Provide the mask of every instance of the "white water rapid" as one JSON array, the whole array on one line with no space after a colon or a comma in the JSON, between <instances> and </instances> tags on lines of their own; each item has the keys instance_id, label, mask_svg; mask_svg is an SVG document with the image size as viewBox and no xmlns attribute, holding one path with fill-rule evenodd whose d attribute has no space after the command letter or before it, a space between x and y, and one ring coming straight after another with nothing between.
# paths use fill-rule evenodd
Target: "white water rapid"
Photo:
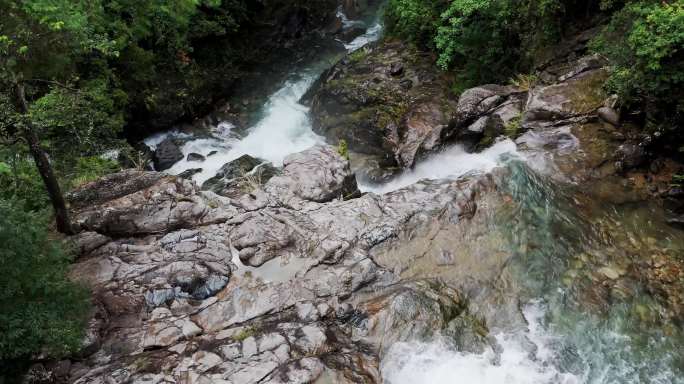
<instances>
[{"instance_id":1,"label":"white water rapid","mask_svg":"<svg viewBox=\"0 0 684 384\"><path fill-rule=\"evenodd\" d=\"M377 185L360 183L359 187L362 191L381 194L393 191L411 185L422 179L454 179L470 173L483 172L488 172L510 159L520 158L515 143L509 139L505 139L498 142L480 153L469 153L460 145L454 145L438 153L432 155L420 162L412 169L404 172L387 183Z\"/></svg>"},{"instance_id":2,"label":"white water rapid","mask_svg":"<svg viewBox=\"0 0 684 384\"><path fill-rule=\"evenodd\" d=\"M172 174L178 174L189 169L202 167L202 172L193 175L193 180L200 185L215 174L223 165L246 154L269 161L279 167L285 157L324 142L323 138L313 132L308 114L308 108L298 102L325 68L326 62L318 65L303 69L285 82L281 88L271 95L262 110L262 118L249 129L246 137L238 138L232 131L232 124L225 122L213 127L209 138L194 138L188 134L177 131L164 132L147 138L144 143L153 149L168 136L182 138L187 141L182 148L184 158L165 172ZM373 25L363 34L344 46L350 52L356 50L378 39L383 29L377 20ZM199 153L207 158L200 164L186 161L188 153Z\"/></svg>"},{"instance_id":3,"label":"white water rapid","mask_svg":"<svg viewBox=\"0 0 684 384\"><path fill-rule=\"evenodd\" d=\"M417 384L421 383L440 384L574 384L582 382L579 377L558 371L552 363L556 356L551 346L555 338L544 330L541 323L544 313L544 307L538 302L534 302L524 307L523 312L529 325L527 330L515 333L500 333L494 336L500 349L495 350L491 348L481 354L457 352L440 339L429 343L419 342L402 342L393 345L382 362L381 371L386 384Z\"/></svg>"}]
</instances>

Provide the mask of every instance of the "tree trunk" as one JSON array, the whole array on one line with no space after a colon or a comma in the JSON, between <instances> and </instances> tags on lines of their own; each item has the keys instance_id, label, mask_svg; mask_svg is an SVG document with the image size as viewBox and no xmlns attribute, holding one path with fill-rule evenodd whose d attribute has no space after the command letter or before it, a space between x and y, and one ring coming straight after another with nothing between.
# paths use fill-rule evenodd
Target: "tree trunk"
<instances>
[{"instance_id":1,"label":"tree trunk","mask_svg":"<svg viewBox=\"0 0 684 384\"><path fill-rule=\"evenodd\" d=\"M26 120L21 128L21 133L28 145L33 158L47 191L54 210L57 230L62 233L70 235L75 233L73 228L62 192L45 150L41 147L39 139L31 122ZM22 84L18 83L15 86L15 95L17 99L17 103L22 113L26 115L28 112L28 107L25 96L24 88Z\"/></svg>"}]
</instances>

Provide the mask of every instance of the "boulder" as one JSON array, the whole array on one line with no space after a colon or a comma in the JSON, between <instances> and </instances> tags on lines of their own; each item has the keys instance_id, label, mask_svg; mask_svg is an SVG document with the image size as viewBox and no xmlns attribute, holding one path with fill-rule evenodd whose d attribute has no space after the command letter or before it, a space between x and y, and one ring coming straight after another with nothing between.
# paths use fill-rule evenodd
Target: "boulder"
<instances>
[{"instance_id":1,"label":"boulder","mask_svg":"<svg viewBox=\"0 0 684 384\"><path fill-rule=\"evenodd\" d=\"M336 148L328 145L320 145L284 158L282 175L276 176L269 180L264 187L265 191L281 201L287 201L295 199L318 202L320 203L357 194L358 190L355 176L351 171L349 161L340 155Z\"/></svg>"},{"instance_id":2,"label":"boulder","mask_svg":"<svg viewBox=\"0 0 684 384\"><path fill-rule=\"evenodd\" d=\"M494 85L485 85L465 90L459 98L458 105L450 128L445 130L444 139L456 140L464 144L470 149L474 149L477 145L486 146L492 144L497 136L511 133L518 124L521 118L523 100L526 92L521 92L513 87Z\"/></svg>"},{"instance_id":3,"label":"boulder","mask_svg":"<svg viewBox=\"0 0 684 384\"><path fill-rule=\"evenodd\" d=\"M365 340L378 348L380 355L384 356L388 349L397 342L428 340L433 338L440 334L449 335L451 340L458 343L459 336L468 335L468 341L473 343L460 349L482 353L486 344L486 339L482 337L470 337L477 334L481 326L467 311L466 301L459 292L438 281L417 281L417 282L401 284L390 292L361 304L359 309L368 314L367 326L358 331L363 335Z\"/></svg>"},{"instance_id":4,"label":"boulder","mask_svg":"<svg viewBox=\"0 0 684 384\"><path fill-rule=\"evenodd\" d=\"M544 122L561 120L590 114L595 112L601 107L606 96L602 87L609 74L603 69L595 69L581 73L562 82L549 85L538 86L531 90L525 109L523 120L523 125L531 128Z\"/></svg>"},{"instance_id":5,"label":"boulder","mask_svg":"<svg viewBox=\"0 0 684 384\"><path fill-rule=\"evenodd\" d=\"M216 175L203 183L202 190L210 190L224 196L233 197L249 192L262 185L280 172L271 164L260 159L255 158L249 155L244 155L223 165L219 170Z\"/></svg>"},{"instance_id":6,"label":"boulder","mask_svg":"<svg viewBox=\"0 0 684 384\"><path fill-rule=\"evenodd\" d=\"M619 126L620 122L620 116L619 112L612 108L606 106L599 108L597 112L599 117L606 122L615 126Z\"/></svg>"},{"instance_id":7,"label":"boulder","mask_svg":"<svg viewBox=\"0 0 684 384\"><path fill-rule=\"evenodd\" d=\"M211 209L210 204L199 196L195 185L186 180L153 172L126 170L85 185L74 192L71 197L83 197L71 206L78 209L73 213L73 218L79 228L115 237L156 233L164 233L169 231L223 219L234 214L231 210L221 211ZM121 181L121 185L112 184L117 180Z\"/></svg>"},{"instance_id":8,"label":"boulder","mask_svg":"<svg viewBox=\"0 0 684 384\"><path fill-rule=\"evenodd\" d=\"M385 167L412 167L421 154L435 150L441 143L442 130L448 126L455 104L452 99L447 76L436 68L430 56L398 41L388 40L379 45L357 51L348 58L342 60L322 76L315 87L305 99L310 98L312 120L315 131L325 136L333 143L344 139L352 152L379 157L377 163Z\"/></svg>"},{"instance_id":9,"label":"boulder","mask_svg":"<svg viewBox=\"0 0 684 384\"><path fill-rule=\"evenodd\" d=\"M204 170L201 168L192 168L187 170L186 170L177 175L179 177L185 179L192 179L192 177L196 174L200 173Z\"/></svg>"},{"instance_id":10,"label":"boulder","mask_svg":"<svg viewBox=\"0 0 684 384\"><path fill-rule=\"evenodd\" d=\"M455 124L459 125L463 125L473 121L504 102L509 95L513 94L516 90L512 87L491 84L484 85L469 89L463 92L459 98L455 114Z\"/></svg>"},{"instance_id":11,"label":"boulder","mask_svg":"<svg viewBox=\"0 0 684 384\"><path fill-rule=\"evenodd\" d=\"M173 139L169 137L162 141L157 147L153 153L152 158L155 170L159 171L163 171L172 167L177 162L184 158L182 151Z\"/></svg>"},{"instance_id":12,"label":"boulder","mask_svg":"<svg viewBox=\"0 0 684 384\"><path fill-rule=\"evenodd\" d=\"M619 146L615 154L616 161L619 163L618 169L624 171L638 167L644 164L647 159L646 151L643 147L637 144L630 143L626 143Z\"/></svg>"},{"instance_id":13,"label":"boulder","mask_svg":"<svg viewBox=\"0 0 684 384\"><path fill-rule=\"evenodd\" d=\"M201 162L205 160L206 159L205 156L202 155L197 153L189 153L187 156L186 160L190 162Z\"/></svg>"}]
</instances>

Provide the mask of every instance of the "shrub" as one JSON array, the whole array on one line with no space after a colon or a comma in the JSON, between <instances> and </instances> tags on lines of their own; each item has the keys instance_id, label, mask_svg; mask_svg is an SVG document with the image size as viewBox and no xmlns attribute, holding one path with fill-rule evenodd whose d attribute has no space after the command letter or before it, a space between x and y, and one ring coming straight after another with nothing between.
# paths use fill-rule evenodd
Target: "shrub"
<instances>
[{"instance_id":1,"label":"shrub","mask_svg":"<svg viewBox=\"0 0 684 384\"><path fill-rule=\"evenodd\" d=\"M385 12L385 16L386 26L389 33L403 38L413 42L424 48L430 47L434 45L433 40L440 22L440 15L446 8L449 2L445 0L390 0Z\"/></svg>"},{"instance_id":2,"label":"shrub","mask_svg":"<svg viewBox=\"0 0 684 384\"><path fill-rule=\"evenodd\" d=\"M450 1L432 0L390 0L386 17L389 32L435 50L439 54L438 65L444 69L453 69L460 73L459 82L472 85L483 82L501 82L516 73L529 70L535 51L547 43L558 39L568 16L568 10L585 2L580 0L454 0ZM594 4L593 0L587 0L589 4Z\"/></svg>"},{"instance_id":3,"label":"shrub","mask_svg":"<svg viewBox=\"0 0 684 384\"><path fill-rule=\"evenodd\" d=\"M652 124L667 124L674 126L683 121L684 108L684 2L678 1L670 3L658 1L632 1L615 13L610 22L599 36L592 43L592 48L607 57L614 66L612 74L607 84L609 91L617 93L627 107L642 107Z\"/></svg>"},{"instance_id":4,"label":"shrub","mask_svg":"<svg viewBox=\"0 0 684 384\"><path fill-rule=\"evenodd\" d=\"M89 294L84 288L68 280L67 271L70 260L69 254L59 242L49 239L45 217L37 213L28 213L18 209L14 201L0 200L0 284L0 360L31 356L40 353L53 357L60 357L79 349L84 335L84 328L89 310Z\"/></svg>"},{"instance_id":5,"label":"shrub","mask_svg":"<svg viewBox=\"0 0 684 384\"><path fill-rule=\"evenodd\" d=\"M12 200L16 208L28 211L40 211L50 206L50 202L43 183L33 162L33 160L24 153L15 152L10 149L0 147L0 199L8 200Z\"/></svg>"},{"instance_id":6,"label":"shrub","mask_svg":"<svg viewBox=\"0 0 684 384\"><path fill-rule=\"evenodd\" d=\"M115 160L98 156L92 156L90 157L82 157L77 159L74 169L74 174L70 179L71 188L74 188L94 180L105 175L119 171L120 169L119 163Z\"/></svg>"}]
</instances>

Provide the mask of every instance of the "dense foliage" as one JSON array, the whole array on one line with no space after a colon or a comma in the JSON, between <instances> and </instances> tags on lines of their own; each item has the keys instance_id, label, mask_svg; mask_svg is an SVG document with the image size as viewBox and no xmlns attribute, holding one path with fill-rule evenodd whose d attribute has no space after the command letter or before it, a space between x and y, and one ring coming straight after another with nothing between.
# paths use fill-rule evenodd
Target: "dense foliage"
<instances>
[{"instance_id":1,"label":"dense foliage","mask_svg":"<svg viewBox=\"0 0 684 384\"><path fill-rule=\"evenodd\" d=\"M409 39L424 47L434 49L439 55L438 64L445 69L456 69L460 71L462 80L474 83L489 81L501 81L518 72L530 69L537 52L560 38L566 29L571 28L573 20L584 17L600 5L590 0L545 0L541 1L523 0L390 0L386 17L390 33Z\"/></svg>"},{"instance_id":2,"label":"dense foliage","mask_svg":"<svg viewBox=\"0 0 684 384\"><path fill-rule=\"evenodd\" d=\"M614 65L613 73L607 85L610 91L617 93L627 106L642 109L646 116L646 128L650 130L672 130L684 123L684 1L680 0L672 2L640 1L630 2L615 12L610 22L598 38L593 41L593 48L608 57Z\"/></svg>"},{"instance_id":3,"label":"dense foliage","mask_svg":"<svg viewBox=\"0 0 684 384\"><path fill-rule=\"evenodd\" d=\"M84 325L89 309L89 300L87 291L71 282L66 277L67 268L70 261L69 255L58 242L49 240L46 219L39 213L30 213L23 211L15 201L0 199L0 292L0 360L45 353L49 356L60 356L78 349L82 341Z\"/></svg>"},{"instance_id":4,"label":"dense foliage","mask_svg":"<svg viewBox=\"0 0 684 384\"><path fill-rule=\"evenodd\" d=\"M608 58L615 68L608 84L610 90L619 94L625 106L641 106L655 124L674 126L682 123L684 72L684 1L636 0L632 1L610 0L390 0L386 17L390 33L410 40L436 52L440 67L457 72L461 87L486 82L504 82L518 73L528 73L532 71L541 52L572 33L591 26L606 24L603 30L591 45L592 49Z\"/></svg>"}]
</instances>

